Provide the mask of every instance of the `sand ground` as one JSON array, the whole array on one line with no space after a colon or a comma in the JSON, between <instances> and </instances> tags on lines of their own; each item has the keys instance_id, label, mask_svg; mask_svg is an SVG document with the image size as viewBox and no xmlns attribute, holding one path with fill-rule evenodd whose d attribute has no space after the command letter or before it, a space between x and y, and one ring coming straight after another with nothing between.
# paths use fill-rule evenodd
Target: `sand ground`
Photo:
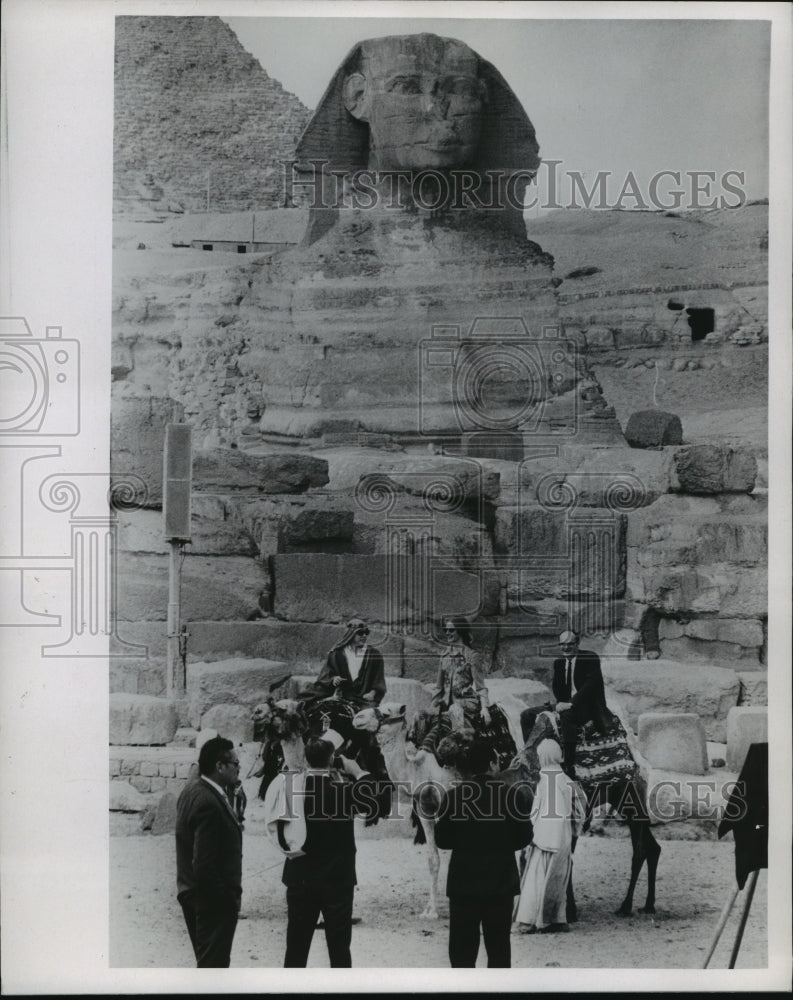
<instances>
[{"instance_id":1,"label":"sand ground","mask_svg":"<svg viewBox=\"0 0 793 1000\"><path fill-rule=\"evenodd\" d=\"M580 918L568 934L513 936L512 967L611 968L699 968L722 908L734 888L734 846L732 840L663 840L658 874L656 915L615 916L628 880L631 847L624 837L588 835L580 840L575 857L575 879ZM370 833L359 833L355 913L362 921L353 928L353 966L384 968L447 968L448 908L443 892L448 855L442 852L440 919L431 922L420 918L428 888L426 847L415 847L407 837L373 838ZM188 968L195 963L175 893L175 854L173 836L137 833L137 819L116 818L110 842L110 967ZM259 820L246 825L243 865L243 907L232 954L233 968L270 968L282 966L286 920L284 888L280 880L282 859L265 835ZM736 968L766 967L767 873L761 871ZM738 922L740 895L710 967L726 969ZM329 966L322 931L316 933L308 966ZM643 905L646 882L643 874L637 887L636 906ZM482 950L477 966L487 964Z\"/></svg>"}]
</instances>

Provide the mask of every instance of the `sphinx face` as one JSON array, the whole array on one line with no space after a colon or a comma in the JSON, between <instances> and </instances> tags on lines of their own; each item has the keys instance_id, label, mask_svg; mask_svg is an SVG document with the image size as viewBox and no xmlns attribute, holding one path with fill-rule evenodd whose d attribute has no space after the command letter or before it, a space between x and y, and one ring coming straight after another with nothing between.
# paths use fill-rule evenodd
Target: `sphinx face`
<instances>
[{"instance_id":1,"label":"sphinx face","mask_svg":"<svg viewBox=\"0 0 793 1000\"><path fill-rule=\"evenodd\" d=\"M400 39L383 39L380 45L371 43L364 56L360 73L351 75L346 84L347 106L353 116L369 123L370 137L369 167L380 170L418 170L463 167L473 162L479 143L486 88L479 79L477 57L467 46L446 40L444 46L421 44L428 36L410 36Z\"/></svg>"}]
</instances>

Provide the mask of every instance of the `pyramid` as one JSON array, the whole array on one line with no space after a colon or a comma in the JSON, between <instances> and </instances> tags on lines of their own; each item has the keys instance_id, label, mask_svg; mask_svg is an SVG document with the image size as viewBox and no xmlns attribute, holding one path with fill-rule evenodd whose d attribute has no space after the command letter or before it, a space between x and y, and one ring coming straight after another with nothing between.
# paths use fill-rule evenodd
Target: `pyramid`
<instances>
[{"instance_id":1,"label":"pyramid","mask_svg":"<svg viewBox=\"0 0 793 1000\"><path fill-rule=\"evenodd\" d=\"M270 77L254 57L244 49L233 32L219 17L116 17L115 59L114 212L123 216L207 210L207 188L212 211L229 211L277 207L283 204L282 159L289 159L310 113L298 99Z\"/></svg>"}]
</instances>

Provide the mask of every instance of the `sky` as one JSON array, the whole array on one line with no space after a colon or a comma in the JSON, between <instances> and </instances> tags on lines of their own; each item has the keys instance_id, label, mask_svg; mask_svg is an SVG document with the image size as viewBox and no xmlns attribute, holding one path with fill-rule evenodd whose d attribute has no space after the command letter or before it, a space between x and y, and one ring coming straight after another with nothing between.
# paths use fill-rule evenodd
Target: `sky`
<instances>
[{"instance_id":1,"label":"sky","mask_svg":"<svg viewBox=\"0 0 793 1000\"><path fill-rule=\"evenodd\" d=\"M622 192L629 172L636 176L646 201L650 179L661 170L681 171L681 186L701 203L720 193L737 201L720 187L726 171L743 171L745 180L727 179L750 199L768 196L768 86L770 29L767 22L742 20L541 20L225 17L245 48L257 57L268 73L313 110L342 59L357 41L369 37L426 31L463 40L499 69L525 108L536 129L542 159L563 161L555 171L563 180L569 170L581 172L588 189L599 171L608 171L610 198ZM715 171L717 182L699 181L704 194L692 195L690 171ZM665 179L658 192L677 186L676 180ZM621 208L642 207L626 197Z\"/></svg>"}]
</instances>

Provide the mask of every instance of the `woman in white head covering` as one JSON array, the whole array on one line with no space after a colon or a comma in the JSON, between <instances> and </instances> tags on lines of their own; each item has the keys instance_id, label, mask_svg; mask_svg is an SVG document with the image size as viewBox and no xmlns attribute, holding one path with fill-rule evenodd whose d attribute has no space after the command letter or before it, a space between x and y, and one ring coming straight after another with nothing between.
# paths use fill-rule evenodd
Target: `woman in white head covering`
<instances>
[{"instance_id":1,"label":"woman in white head covering","mask_svg":"<svg viewBox=\"0 0 793 1000\"><path fill-rule=\"evenodd\" d=\"M532 808L533 839L521 883L521 893L516 913L519 933L551 932L568 930L566 919L566 890L572 864L572 837L578 835L585 813L585 798L579 786L562 771L562 750L558 742L547 738L536 747L540 764L540 776Z\"/></svg>"}]
</instances>

